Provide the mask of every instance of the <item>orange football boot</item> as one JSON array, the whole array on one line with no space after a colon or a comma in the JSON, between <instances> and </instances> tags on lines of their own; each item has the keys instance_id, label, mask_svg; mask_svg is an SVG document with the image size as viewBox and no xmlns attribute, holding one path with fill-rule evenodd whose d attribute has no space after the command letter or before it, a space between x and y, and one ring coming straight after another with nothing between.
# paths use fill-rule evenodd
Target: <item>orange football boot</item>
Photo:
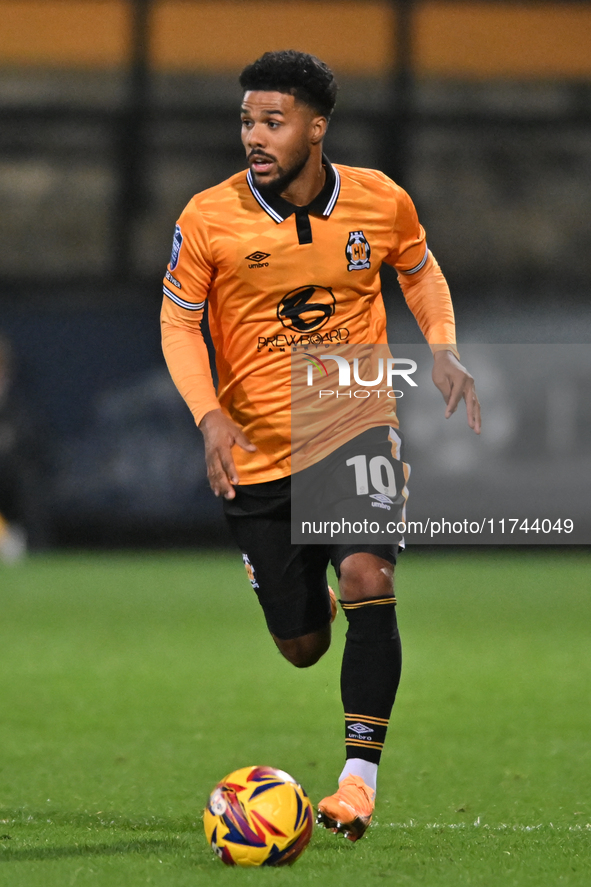
<instances>
[{"instance_id":1,"label":"orange football boot","mask_svg":"<svg viewBox=\"0 0 591 887\"><path fill-rule=\"evenodd\" d=\"M371 821L374 808L375 792L367 786L361 777L349 775L340 784L336 793L322 800L318 805L317 824L322 825L336 833L343 833L346 838L353 842L363 837Z\"/></svg>"}]
</instances>

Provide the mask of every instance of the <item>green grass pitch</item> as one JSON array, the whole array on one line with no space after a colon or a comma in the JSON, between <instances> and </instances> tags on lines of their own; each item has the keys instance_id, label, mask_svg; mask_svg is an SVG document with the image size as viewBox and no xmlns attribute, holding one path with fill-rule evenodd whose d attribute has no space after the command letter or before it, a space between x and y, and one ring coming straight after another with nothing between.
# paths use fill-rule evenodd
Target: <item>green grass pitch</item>
<instances>
[{"instance_id":1,"label":"green grass pitch","mask_svg":"<svg viewBox=\"0 0 591 887\"><path fill-rule=\"evenodd\" d=\"M204 841L200 815L210 788L230 770L255 763L282 767L299 779L315 802L335 789L343 754L343 728L338 686L345 618L341 612L335 625L333 648L316 667L301 672L288 665L273 648L238 554L64 554L33 558L18 567L0 567L0 882L11 887L134 887L147 884L174 887L215 884L423 885L427 887L591 885L591 555L580 551L422 552L417 548L401 557L397 580L398 611L405 651L403 677L380 773L376 817L364 840L355 845L318 828L305 855L290 869L226 870Z\"/></svg>"}]
</instances>

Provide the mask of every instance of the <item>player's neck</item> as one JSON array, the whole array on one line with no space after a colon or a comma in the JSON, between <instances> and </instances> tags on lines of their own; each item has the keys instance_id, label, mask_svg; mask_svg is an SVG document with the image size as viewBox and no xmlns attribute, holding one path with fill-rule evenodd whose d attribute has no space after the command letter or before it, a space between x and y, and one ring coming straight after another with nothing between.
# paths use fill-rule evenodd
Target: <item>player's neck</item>
<instances>
[{"instance_id":1,"label":"player's neck","mask_svg":"<svg viewBox=\"0 0 591 887\"><path fill-rule=\"evenodd\" d=\"M279 196L296 206L308 206L321 191L326 181L326 171L322 163L322 155L320 151L311 153L310 158L300 173Z\"/></svg>"}]
</instances>

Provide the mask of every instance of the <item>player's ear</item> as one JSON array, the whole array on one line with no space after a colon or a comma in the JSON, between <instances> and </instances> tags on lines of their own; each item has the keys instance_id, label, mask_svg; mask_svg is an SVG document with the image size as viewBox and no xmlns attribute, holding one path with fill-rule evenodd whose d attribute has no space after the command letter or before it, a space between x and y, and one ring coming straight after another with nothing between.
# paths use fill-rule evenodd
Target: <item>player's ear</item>
<instances>
[{"instance_id":1,"label":"player's ear","mask_svg":"<svg viewBox=\"0 0 591 887\"><path fill-rule=\"evenodd\" d=\"M313 144L317 144L322 141L326 133L328 123L326 118L321 116L313 118L311 122L311 140Z\"/></svg>"}]
</instances>

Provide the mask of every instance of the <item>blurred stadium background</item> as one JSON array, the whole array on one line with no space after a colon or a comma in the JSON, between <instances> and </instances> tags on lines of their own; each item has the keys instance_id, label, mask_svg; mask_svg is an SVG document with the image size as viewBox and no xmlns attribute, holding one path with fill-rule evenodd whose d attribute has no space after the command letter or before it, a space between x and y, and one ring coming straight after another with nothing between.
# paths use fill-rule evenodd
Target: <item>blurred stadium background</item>
<instances>
[{"instance_id":1,"label":"blurred stadium background","mask_svg":"<svg viewBox=\"0 0 591 887\"><path fill-rule=\"evenodd\" d=\"M216 0L0 0L0 266L0 512L25 529L32 549L74 544L169 544L225 541L219 506L207 489L198 431L167 377L159 345L160 280L168 258L175 219L192 194L227 177L244 165L238 130L238 70L265 50L292 47L314 52L332 65L342 87L326 150L333 161L382 168L411 192L455 298L461 343L590 343L589 281L591 268L591 4L580 2L496 2L492 0ZM585 351L579 367L540 392L505 379L503 401L495 407L506 437L491 445L532 466L560 457L551 423L567 429L566 454L581 478L586 470L591 409ZM387 268L383 279L391 317L390 341L411 343L421 341ZM453 458L456 473L470 469L471 460ZM511 402L513 418L503 424L503 403Z\"/></svg>"}]
</instances>

